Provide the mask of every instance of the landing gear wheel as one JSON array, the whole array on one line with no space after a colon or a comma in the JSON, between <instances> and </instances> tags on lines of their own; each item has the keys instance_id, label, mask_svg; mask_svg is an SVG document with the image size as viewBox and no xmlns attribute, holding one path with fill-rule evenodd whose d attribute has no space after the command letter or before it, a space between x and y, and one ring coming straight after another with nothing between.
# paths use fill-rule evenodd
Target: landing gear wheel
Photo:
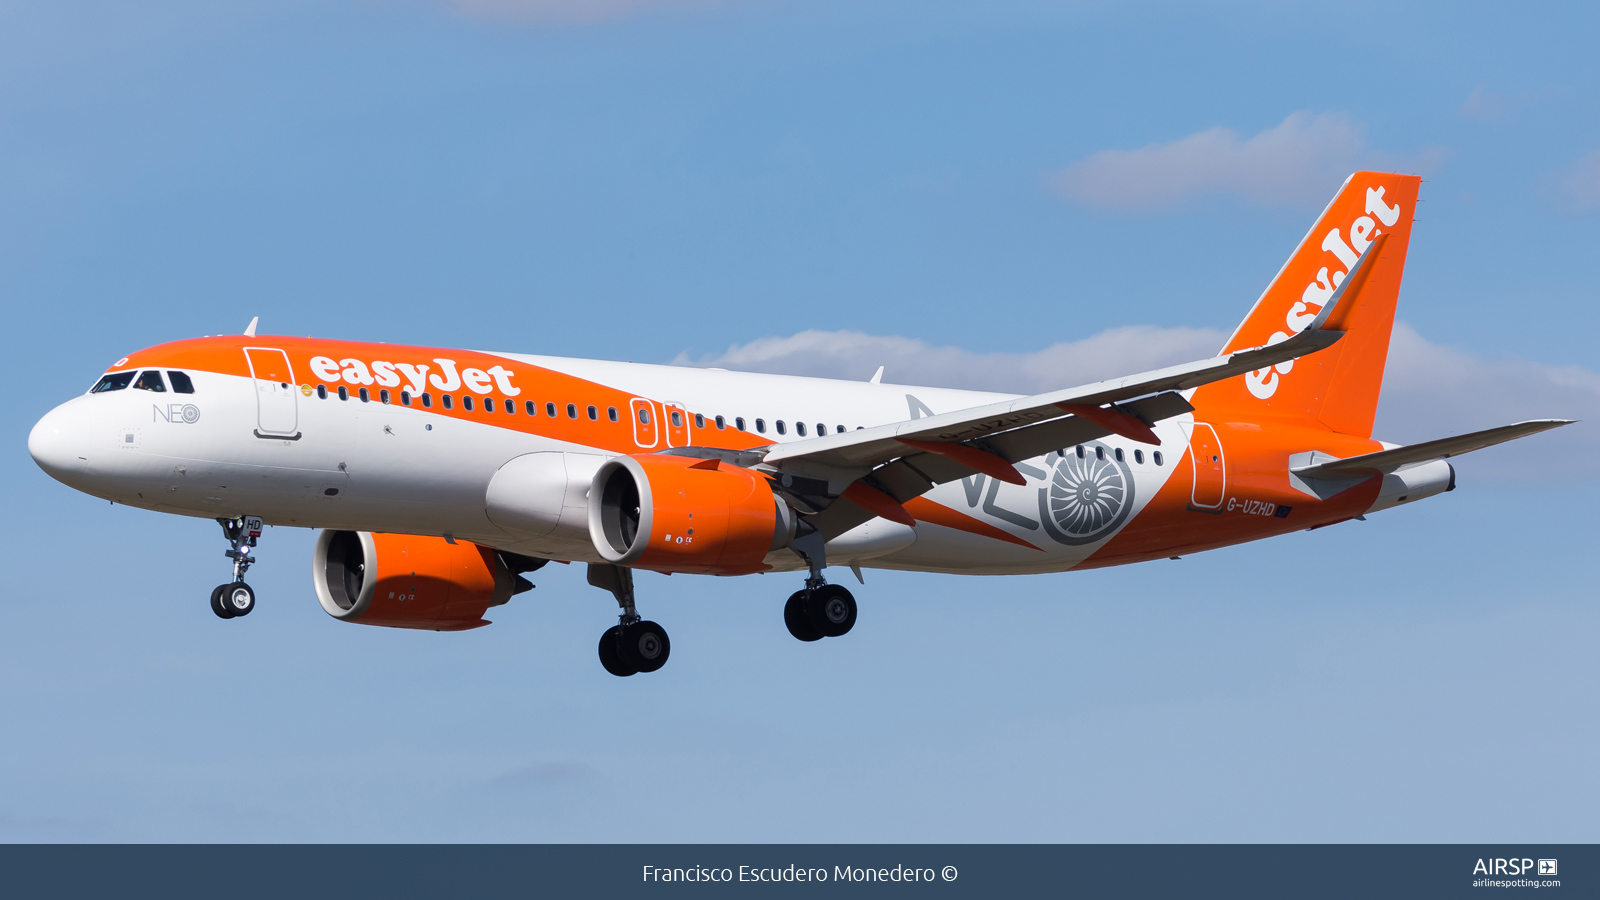
<instances>
[{"instance_id":1,"label":"landing gear wheel","mask_svg":"<svg viewBox=\"0 0 1600 900\"><path fill-rule=\"evenodd\" d=\"M230 617L242 617L248 615L255 608L255 598L252 587L240 581L223 586L220 590L220 605L228 611Z\"/></svg>"},{"instance_id":2,"label":"landing gear wheel","mask_svg":"<svg viewBox=\"0 0 1600 900\"><path fill-rule=\"evenodd\" d=\"M211 609L219 618L230 619L234 617L234 613L230 611L227 607L223 605L222 596L224 591L230 585L219 585L211 591L210 603Z\"/></svg>"},{"instance_id":3,"label":"landing gear wheel","mask_svg":"<svg viewBox=\"0 0 1600 900\"><path fill-rule=\"evenodd\" d=\"M791 635L802 642L811 642L819 640L823 637L811 624L809 619L806 615L804 606L805 592L800 591L793 594L786 603L784 610L784 621Z\"/></svg>"},{"instance_id":4,"label":"landing gear wheel","mask_svg":"<svg viewBox=\"0 0 1600 900\"><path fill-rule=\"evenodd\" d=\"M664 629L655 622L640 620L624 627L622 646L622 658L640 672L654 672L664 665L670 653L670 642Z\"/></svg>"},{"instance_id":5,"label":"landing gear wheel","mask_svg":"<svg viewBox=\"0 0 1600 900\"><path fill-rule=\"evenodd\" d=\"M842 636L851 630L857 618L857 608L853 596L841 585L825 584L810 592L810 596L804 602L806 617L814 630L825 637Z\"/></svg>"},{"instance_id":6,"label":"landing gear wheel","mask_svg":"<svg viewBox=\"0 0 1600 900\"><path fill-rule=\"evenodd\" d=\"M619 651L624 629L622 625L616 625L604 632L601 637L598 650L600 661L605 670L614 676L625 677L635 674L638 670L625 662L621 657Z\"/></svg>"}]
</instances>

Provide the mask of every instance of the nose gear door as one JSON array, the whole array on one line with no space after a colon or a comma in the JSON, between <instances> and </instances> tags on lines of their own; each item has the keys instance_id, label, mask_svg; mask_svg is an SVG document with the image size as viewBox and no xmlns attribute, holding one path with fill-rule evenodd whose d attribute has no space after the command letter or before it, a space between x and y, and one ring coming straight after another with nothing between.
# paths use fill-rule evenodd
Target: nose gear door
<instances>
[{"instance_id":1,"label":"nose gear door","mask_svg":"<svg viewBox=\"0 0 1600 900\"><path fill-rule=\"evenodd\" d=\"M1195 422L1190 440L1190 456L1194 477L1191 502L1193 507L1201 509L1215 509L1220 507L1225 493L1225 461L1218 436L1211 425L1203 422Z\"/></svg>"},{"instance_id":2,"label":"nose gear door","mask_svg":"<svg viewBox=\"0 0 1600 900\"><path fill-rule=\"evenodd\" d=\"M297 428L297 389L288 357L283 350L274 348L244 348L252 376L258 408L258 422L255 434L264 438L297 440L301 436Z\"/></svg>"}]
</instances>

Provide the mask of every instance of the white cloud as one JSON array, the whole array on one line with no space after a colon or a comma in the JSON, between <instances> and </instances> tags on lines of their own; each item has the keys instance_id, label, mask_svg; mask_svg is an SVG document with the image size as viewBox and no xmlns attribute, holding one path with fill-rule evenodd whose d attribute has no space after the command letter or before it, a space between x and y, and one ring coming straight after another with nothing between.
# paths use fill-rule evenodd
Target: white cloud
<instances>
[{"instance_id":1,"label":"white cloud","mask_svg":"<svg viewBox=\"0 0 1600 900\"><path fill-rule=\"evenodd\" d=\"M722 0L441 0L445 5L467 17L527 23L579 24L613 20L650 12L690 10L717 5Z\"/></svg>"},{"instance_id":2,"label":"white cloud","mask_svg":"<svg viewBox=\"0 0 1600 900\"><path fill-rule=\"evenodd\" d=\"M1575 208L1582 211L1592 210L1600 206L1600 149L1586 155L1575 161L1569 168L1566 175L1561 181L1561 186L1565 192L1567 201Z\"/></svg>"},{"instance_id":3,"label":"white cloud","mask_svg":"<svg viewBox=\"0 0 1600 900\"><path fill-rule=\"evenodd\" d=\"M1586 422L1473 455L1464 465L1474 480L1541 480L1595 477L1589 462L1600 456L1600 436L1590 423L1600 419L1600 373L1579 367L1557 367L1515 358L1488 360L1426 340L1405 323L1397 323L1393 336L1375 437L1401 443L1412 443L1533 418L1576 418ZM885 383L919 384L981 390L1036 393L1205 358L1217 353L1226 336L1211 329L1120 327L1083 339L1024 353L980 353L903 337L870 335L853 331L806 331L787 337L771 337L729 347L725 353L694 358L682 353L673 363L761 372L866 380L880 364L886 367Z\"/></svg>"},{"instance_id":4,"label":"white cloud","mask_svg":"<svg viewBox=\"0 0 1600 900\"><path fill-rule=\"evenodd\" d=\"M1364 126L1341 114L1295 112L1279 124L1244 140L1233 131L1219 126L1172 142L1155 144L1133 150L1104 150L1066 167L1052 178L1053 187L1063 198L1083 204L1136 211L1170 205L1200 194L1234 194L1263 205L1322 205L1349 174L1374 155L1365 153Z\"/></svg>"},{"instance_id":5,"label":"white cloud","mask_svg":"<svg viewBox=\"0 0 1600 900\"><path fill-rule=\"evenodd\" d=\"M881 365L886 368L884 382L1024 393L1032 393L1215 355L1227 336L1209 329L1167 328L1137 326L1112 329L1079 341L1059 343L1032 353L978 353L955 347L934 347L920 340L902 337L869 335L861 332L808 330L788 337L765 338L732 347L722 354L694 359L681 353L673 364L722 367L748 371L865 380Z\"/></svg>"}]
</instances>

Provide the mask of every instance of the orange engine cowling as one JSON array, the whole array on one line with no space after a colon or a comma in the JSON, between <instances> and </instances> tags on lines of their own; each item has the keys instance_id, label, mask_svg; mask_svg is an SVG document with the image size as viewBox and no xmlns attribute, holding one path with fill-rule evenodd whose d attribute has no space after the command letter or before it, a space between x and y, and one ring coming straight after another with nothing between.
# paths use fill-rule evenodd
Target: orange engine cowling
<instances>
[{"instance_id":1,"label":"orange engine cowling","mask_svg":"<svg viewBox=\"0 0 1600 900\"><path fill-rule=\"evenodd\" d=\"M528 583L510 570L497 552L468 542L449 543L442 538L395 534L323 530L318 536L313 556L313 581L322 608L336 619L362 624L442 631L459 631L491 624L482 617L489 607L503 604Z\"/></svg>"},{"instance_id":2,"label":"orange engine cowling","mask_svg":"<svg viewBox=\"0 0 1600 900\"><path fill-rule=\"evenodd\" d=\"M644 455L615 457L603 464L594 476L589 495L589 530L598 554L611 563L669 572L729 575L757 572L770 568L761 562L768 552L787 546L794 538L796 520L793 511L775 495L767 478L758 472L719 461L672 455Z\"/></svg>"}]
</instances>

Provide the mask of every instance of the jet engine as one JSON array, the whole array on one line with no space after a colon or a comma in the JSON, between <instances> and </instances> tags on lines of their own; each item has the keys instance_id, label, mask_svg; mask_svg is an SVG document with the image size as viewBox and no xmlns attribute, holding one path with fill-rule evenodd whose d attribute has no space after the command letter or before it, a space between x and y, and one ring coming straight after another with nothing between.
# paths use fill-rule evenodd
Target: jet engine
<instances>
[{"instance_id":1,"label":"jet engine","mask_svg":"<svg viewBox=\"0 0 1600 900\"><path fill-rule=\"evenodd\" d=\"M611 458L598 469L591 483L588 506L590 536L600 556L614 564L670 572L727 575L745 574L764 570L763 558L771 551L788 546L794 539L797 520L791 507L775 495L768 479L758 472L712 459L653 454Z\"/></svg>"},{"instance_id":2,"label":"jet engine","mask_svg":"<svg viewBox=\"0 0 1600 900\"><path fill-rule=\"evenodd\" d=\"M467 542L450 543L442 538L395 534L324 530L319 533L313 555L313 583L323 610L339 620L362 624L441 631L460 631L491 624L482 617L489 607L505 604L513 594L532 587L495 551Z\"/></svg>"}]
</instances>

